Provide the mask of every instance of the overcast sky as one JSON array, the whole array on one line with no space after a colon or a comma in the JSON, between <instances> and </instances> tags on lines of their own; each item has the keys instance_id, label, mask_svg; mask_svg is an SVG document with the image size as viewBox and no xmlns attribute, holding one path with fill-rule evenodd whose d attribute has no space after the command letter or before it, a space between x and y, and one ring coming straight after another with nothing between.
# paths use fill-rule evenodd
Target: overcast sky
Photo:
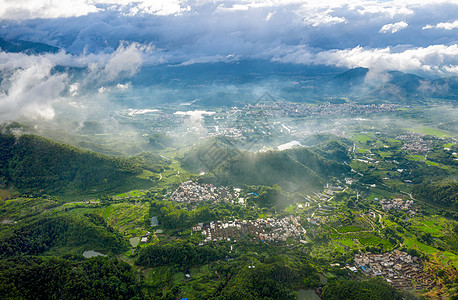
<instances>
[{"instance_id":1,"label":"overcast sky","mask_svg":"<svg viewBox=\"0 0 458 300\"><path fill-rule=\"evenodd\" d=\"M133 75L144 65L171 64L185 65L209 62L229 62L241 60L259 59L282 63L331 66L346 68L367 67L379 72L390 70L445 76L458 75L458 1L424 0L396 0L392 1L362 0L352 1L246 0L140 0L133 3L123 0L0 0L0 37L45 43L62 49L59 53L39 55L0 52L0 71L3 77L0 87L0 122L16 119L21 116L50 119L54 118L53 102L65 101L79 108L84 98L77 99L82 87L89 86L103 92L112 88L128 88L121 80ZM87 67L87 73L81 81L74 82L66 72L54 73L52 68L57 65Z\"/></svg>"},{"instance_id":2,"label":"overcast sky","mask_svg":"<svg viewBox=\"0 0 458 300\"><path fill-rule=\"evenodd\" d=\"M142 62L152 64L164 63L185 64L200 62L225 61L244 59L263 59L281 62L332 65L351 68L359 66L407 71L419 70L435 73L457 73L458 51L458 1L423 0L403 1L362 1L240 0L231 1L183 0L141 0L134 3L122 0L0 0L0 36L9 39L21 39L46 43L61 48L66 52L49 58L57 63L83 65L109 58L111 54L118 50L120 44L129 45L133 43L140 45ZM5 59L0 58L0 63L6 64Z\"/></svg>"}]
</instances>

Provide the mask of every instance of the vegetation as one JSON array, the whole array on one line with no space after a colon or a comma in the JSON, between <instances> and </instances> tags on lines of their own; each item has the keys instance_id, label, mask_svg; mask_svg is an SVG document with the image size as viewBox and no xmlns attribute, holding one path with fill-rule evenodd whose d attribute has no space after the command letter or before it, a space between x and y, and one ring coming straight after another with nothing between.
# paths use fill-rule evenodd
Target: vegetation
<instances>
[{"instance_id":1,"label":"vegetation","mask_svg":"<svg viewBox=\"0 0 458 300\"><path fill-rule=\"evenodd\" d=\"M373 279L365 281L360 281L346 280L342 281L336 280L331 280L323 289L323 299L330 300L348 299L375 300L388 300L403 299L402 294L382 280L380 279Z\"/></svg>"},{"instance_id":2,"label":"vegetation","mask_svg":"<svg viewBox=\"0 0 458 300\"><path fill-rule=\"evenodd\" d=\"M142 285L137 279L137 272L128 264L113 257L96 257L88 259L78 256L52 257L35 257L23 256L0 261L0 293L3 299L41 299L45 297L55 299L140 299L145 298L142 293Z\"/></svg>"},{"instance_id":3,"label":"vegetation","mask_svg":"<svg viewBox=\"0 0 458 300\"><path fill-rule=\"evenodd\" d=\"M348 166L323 158L306 148L299 148L283 151L271 151L253 154L247 152L243 152L236 156L229 158L220 164L215 170L204 177L204 181L216 184L229 185L240 185L244 184L257 185L278 185L285 189L292 191L300 191L304 192L319 188L323 184L323 180L332 176L337 176L350 170Z\"/></svg>"},{"instance_id":4,"label":"vegetation","mask_svg":"<svg viewBox=\"0 0 458 300\"><path fill-rule=\"evenodd\" d=\"M398 128L386 127L384 122L356 122L345 138L322 134L304 137L300 143L309 146L280 151L247 152L249 139L213 137L180 152L168 137L161 134L143 135L143 149L154 150L129 157L108 156L57 143L34 135L14 136L4 129L0 137L0 296L6 299L33 299L45 294L51 298L144 299L295 299L297 289L314 290L323 286L323 299L397 299L413 297L394 289L384 281L368 278L363 271L351 272L343 266L354 266L354 254L361 252L384 253L399 249L419 258L424 272L428 272L437 285L428 292L417 289L415 294L434 297L453 298L458 290L457 278L458 254L457 195L456 144L452 138L438 134L430 124L423 126L422 132L435 135L412 135ZM216 221L222 224L236 219L254 221L258 218L284 220L305 229L307 233L264 242L257 238L251 228L242 234L208 240L194 228ZM237 198L218 201L208 200L190 203L167 200L180 183L190 179L199 184L209 183L237 188ZM82 145L100 152L120 154L92 138ZM414 201L408 208L385 208L380 201L396 199L402 203ZM86 135L99 134L98 124L85 123ZM108 255L86 259L80 255L88 249ZM415 118L418 112L407 109L397 113ZM69 201L68 194L83 197L77 201ZM271 234L275 229L266 225L263 229ZM157 217L159 225L152 223L152 217ZM441 132L454 132L440 126ZM263 137L259 131L254 137Z\"/></svg>"},{"instance_id":5,"label":"vegetation","mask_svg":"<svg viewBox=\"0 0 458 300\"><path fill-rule=\"evenodd\" d=\"M148 267L167 266L178 266L182 269L186 269L201 264L206 263L223 258L228 252L222 247L213 248L213 247L207 245L202 247L196 246L190 243L184 243L176 242L172 244L160 245L158 244L142 248L136 262L137 265Z\"/></svg>"},{"instance_id":6,"label":"vegetation","mask_svg":"<svg viewBox=\"0 0 458 300\"><path fill-rule=\"evenodd\" d=\"M443 181L431 182L425 182L417 186L413 191L413 195L417 198L422 200L443 206L453 210L458 211L458 182L451 180L441 180Z\"/></svg>"},{"instance_id":7,"label":"vegetation","mask_svg":"<svg viewBox=\"0 0 458 300\"><path fill-rule=\"evenodd\" d=\"M142 172L141 168L125 159L107 156L70 146L54 142L48 139L31 135L23 135L17 138L9 134L0 134L0 176L6 183L21 190L45 193L76 193L87 192L95 189L110 190L122 184L127 179Z\"/></svg>"},{"instance_id":8,"label":"vegetation","mask_svg":"<svg viewBox=\"0 0 458 300\"><path fill-rule=\"evenodd\" d=\"M88 214L79 218L65 215L38 217L29 221L24 224L21 223L12 227L0 237L0 257L4 258L7 257L21 255L36 255L46 253L50 251L59 251L59 249L81 249L88 250L93 249L104 252L119 253L127 250L127 241L117 232L106 225L104 220L100 217L92 214Z\"/></svg>"},{"instance_id":9,"label":"vegetation","mask_svg":"<svg viewBox=\"0 0 458 300\"><path fill-rule=\"evenodd\" d=\"M220 137L207 139L193 147L184 153L182 158L180 160L183 167L185 169L195 173L208 172L213 170L226 160L230 159L239 154L239 150L236 147L231 139Z\"/></svg>"}]
</instances>

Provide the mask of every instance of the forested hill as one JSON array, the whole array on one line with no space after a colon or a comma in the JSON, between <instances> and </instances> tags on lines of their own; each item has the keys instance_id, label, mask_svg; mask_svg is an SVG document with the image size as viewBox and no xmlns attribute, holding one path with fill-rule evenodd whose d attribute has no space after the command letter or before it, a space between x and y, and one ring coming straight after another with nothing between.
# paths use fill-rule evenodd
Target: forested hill
<instances>
[{"instance_id":1,"label":"forested hill","mask_svg":"<svg viewBox=\"0 0 458 300\"><path fill-rule=\"evenodd\" d=\"M234 144L236 142L226 137L215 137L206 139L202 142L192 147L187 151L183 153L183 156L180 160L182 167L187 170L194 173L207 172L214 170L222 162L235 156L240 152Z\"/></svg>"},{"instance_id":2,"label":"forested hill","mask_svg":"<svg viewBox=\"0 0 458 300\"><path fill-rule=\"evenodd\" d=\"M106 191L114 189L123 184L125 180L142 172L141 166L132 160L104 155L59 143L45 138L33 135L23 135L19 137L9 134L1 134L0 135L0 179L2 183L24 191L62 194L66 193L78 193L87 191L100 190Z\"/></svg>"},{"instance_id":3,"label":"forested hill","mask_svg":"<svg viewBox=\"0 0 458 300\"><path fill-rule=\"evenodd\" d=\"M314 152L306 148L298 148L282 151L272 151L255 153L243 152L226 160L222 163L212 172L206 175L204 179L209 182L217 183L227 185L240 185L244 184L257 185L272 185L277 184L289 191L309 191L320 188L330 176L338 176L344 173L350 172L349 166L323 158Z\"/></svg>"}]
</instances>

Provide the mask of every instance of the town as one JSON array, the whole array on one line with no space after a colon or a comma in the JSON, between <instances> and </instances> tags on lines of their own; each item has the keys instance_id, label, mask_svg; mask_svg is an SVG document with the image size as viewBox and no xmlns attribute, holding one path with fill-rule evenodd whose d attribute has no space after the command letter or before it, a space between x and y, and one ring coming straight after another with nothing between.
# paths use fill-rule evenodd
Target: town
<instances>
[{"instance_id":1,"label":"town","mask_svg":"<svg viewBox=\"0 0 458 300\"><path fill-rule=\"evenodd\" d=\"M251 238L255 240L263 242L267 241L272 242L286 241L289 237L304 244L308 243L302 239L306 233L306 231L299 223L301 217L289 216L282 218L272 218L252 220L237 220L225 222L221 221L213 221L206 225L200 223L191 229L195 232L201 232L205 237L205 242L224 240L236 242L238 240L244 237Z\"/></svg>"},{"instance_id":2,"label":"town","mask_svg":"<svg viewBox=\"0 0 458 300\"><path fill-rule=\"evenodd\" d=\"M388 210L392 209L399 210L407 211L410 215L412 215L416 214L416 206L413 200L405 200L398 198L394 199L387 199L389 200L384 199L380 200L379 204L381 204L383 210Z\"/></svg>"},{"instance_id":3,"label":"town","mask_svg":"<svg viewBox=\"0 0 458 300\"><path fill-rule=\"evenodd\" d=\"M231 202L236 198L238 202L238 198L241 190L236 188L222 187L216 187L210 184L200 184L190 180L182 183L170 196L170 200L175 202L196 203L202 201L211 201L222 202L226 201Z\"/></svg>"},{"instance_id":4,"label":"town","mask_svg":"<svg viewBox=\"0 0 458 300\"><path fill-rule=\"evenodd\" d=\"M402 149L408 151L421 154L425 154L432 149L433 145L433 141L424 134L412 132L407 132L403 134L396 137L396 139L400 140L405 141L402 147Z\"/></svg>"},{"instance_id":5,"label":"town","mask_svg":"<svg viewBox=\"0 0 458 300\"><path fill-rule=\"evenodd\" d=\"M370 252L356 254L354 258L355 267L346 266L347 268L356 273L358 267L367 276L381 276L391 285L396 288L403 289L410 289L414 288L423 289L431 289L436 285L432 275L427 272L422 268L420 259L416 256L412 256L405 252L396 249L392 251L382 254L373 254Z\"/></svg>"}]
</instances>

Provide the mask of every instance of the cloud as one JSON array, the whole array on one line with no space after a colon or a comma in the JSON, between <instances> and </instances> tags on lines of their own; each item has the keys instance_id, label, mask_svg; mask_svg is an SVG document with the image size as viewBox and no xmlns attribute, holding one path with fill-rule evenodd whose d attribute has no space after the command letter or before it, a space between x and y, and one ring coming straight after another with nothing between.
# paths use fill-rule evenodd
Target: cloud
<instances>
[{"instance_id":1,"label":"cloud","mask_svg":"<svg viewBox=\"0 0 458 300\"><path fill-rule=\"evenodd\" d=\"M135 73L141 65L172 64L183 65L256 59L282 61L304 64L308 62L315 63L321 57L342 57L343 61L339 62L332 58L334 65L353 65L352 61L345 53L359 56L361 51L368 57L374 56L393 57L408 50L417 51L436 45L448 47L456 45L456 33L452 30L422 30L426 24L437 24L438 28L450 28L454 23L446 23L458 16L458 4L452 1L414 0L369 1L365 0L348 1L258 0L141 0L134 2L123 0L76 0L74 5L83 5L85 9L73 12L73 17L67 17L66 8L48 0L34 0L28 11L25 5L19 7L24 10L22 21L0 19L0 37L7 39L16 39L46 43L63 49L60 53L41 55L57 65L81 67L91 66L92 75L107 83ZM36 60L35 56L0 52L0 68L28 65ZM419 70L445 70L444 64L436 65L432 63L426 66L419 64ZM16 6L13 2L8 1L7 7ZM388 65L404 65L389 61ZM441 47L432 47L438 51L443 51ZM144 45L155 45L147 50ZM41 10L36 7L49 7ZM413 61L407 65L416 65ZM453 63L448 69L453 70Z\"/></svg>"},{"instance_id":2,"label":"cloud","mask_svg":"<svg viewBox=\"0 0 458 300\"><path fill-rule=\"evenodd\" d=\"M150 45L143 45L136 43L123 43L112 54L93 54L77 56L63 52L54 54L32 55L21 53L10 53L0 52L0 70L3 78L0 88L0 123L2 123L20 118L33 119L39 118L49 120L54 118L55 112L53 105L61 100L73 107L84 107L78 101L84 101L86 94L98 88L99 92L127 90L130 84L119 82L124 79L132 76L142 67L144 56L155 49ZM74 66L87 68L86 73L75 81L65 73L55 73L55 65ZM63 97L70 97L68 101Z\"/></svg>"},{"instance_id":3,"label":"cloud","mask_svg":"<svg viewBox=\"0 0 458 300\"><path fill-rule=\"evenodd\" d=\"M67 74L51 74L51 70L54 65L49 61L44 59L33 64L26 68L19 68L2 82L2 88L3 92L0 93L0 123L8 121L15 120L19 117L23 117L29 119L35 119L39 118L48 119L52 119L55 113L52 104L60 95L65 89L67 82Z\"/></svg>"},{"instance_id":4,"label":"cloud","mask_svg":"<svg viewBox=\"0 0 458 300\"><path fill-rule=\"evenodd\" d=\"M2 1L0 8L0 19L19 20L41 18L57 18L76 17L107 10L116 10L126 15L147 14L162 16L177 14L189 10L189 6L181 6L184 1L176 0L139 0L134 2L123 0L66 0L52 1L48 0L10 1Z\"/></svg>"},{"instance_id":5,"label":"cloud","mask_svg":"<svg viewBox=\"0 0 458 300\"><path fill-rule=\"evenodd\" d=\"M129 44L131 45L121 44L106 62L95 63L88 66L93 76L105 81L112 81L120 78L121 77L130 77L137 73L143 62L142 52L149 52L153 50L152 46L147 46L136 43Z\"/></svg>"},{"instance_id":6,"label":"cloud","mask_svg":"<svg viewBox=\"0 0 458 300\"><path fill-rule=\"evenodd\" d=\"M399 31L408 27L408 25L405 21L401 21L396 23L391 24L387 24L383 25L379 31L379 32L383 33L392 32L390 33L395 33Z\"/></svg>"},{"instance_id":7,"label":"cloud","mask_svg":"<svg viewBox=\"0 0 458 300\"><path fill-rule=\"evenodd\" d=\"M457 29L458 27L458 20L457 20L453 22L443 22L439 23L436 25L426 25L422 28L423 30L430 29L443 29L448 30Z\"/></svg>"},{"instance_id":8,"label":"cloud","mask_svg":"<svg viewBox=\"0 0 458 300\"><path fill-rule=\"evenodd\" d=\"M274 58L274 61L286 63L317 64L349 68L362 67L371 68L380 71L386 70L419 71L437 73L447 73L452 72L457 69L450 67L458 65L458 44L448 46L444 45L433 45L423 48L422 47L396 52L397 50L389 47L378 49L363 48L359 46L351 49L323 51L316 53L312 53L310 49L300 47L297 49L289 49L284 56Z\"/></svg>"},{"instance_id":9,"label":"cloud","mask_svg":"<svg viewBox=\"0 0 458 300\"><path fill-rule=\"evenodd\" d=\"M51 1L47 0L27 1L10 1L6 0L1 2L0 9L0 19L19 20L23 19L44 18L74 17L96 12L98 11L97 7L88 1L80 0L67 0Z\"/></svg>"},{"instance_id":10,"label":"cloud","mask_svg":"<svg viewBox=\"0 0 458 300\"><path fill-rule=\"evenodd\" d=\"M312 15L304 18L304 23L315 27L317 26L335 24L342 23L346 22L346 18L342 17L331 16L332 11L333 10L329 9L325 11L319 11Z\"/></svg>"}]
</instances>

